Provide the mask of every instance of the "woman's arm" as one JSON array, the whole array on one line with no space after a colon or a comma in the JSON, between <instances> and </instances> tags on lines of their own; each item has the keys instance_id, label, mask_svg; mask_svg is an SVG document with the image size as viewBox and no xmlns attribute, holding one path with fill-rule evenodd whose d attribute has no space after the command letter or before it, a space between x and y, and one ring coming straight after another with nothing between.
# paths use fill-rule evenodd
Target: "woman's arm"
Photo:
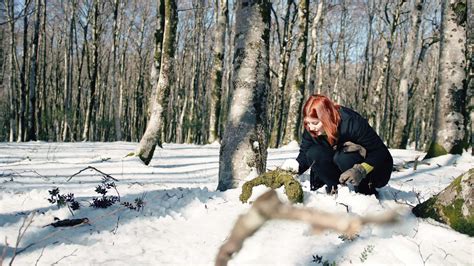
<instances>
[{"instance_id":1,"label":"woman's arm","mask_svg":"<svg viewBox=\"0 0 474 266\"><path fill-rule=\"evenodd\" d=\"M310 168L312 164L312 161L309 161L306 156L306 153L308 150L314 143L313 137L306 131L308 130L304 130L301 143L300 146L300 151L298 157L295 159L298 161L299 165L298 173L299 175L303 174L306 170Z\"/></svg>"}]
</instances>

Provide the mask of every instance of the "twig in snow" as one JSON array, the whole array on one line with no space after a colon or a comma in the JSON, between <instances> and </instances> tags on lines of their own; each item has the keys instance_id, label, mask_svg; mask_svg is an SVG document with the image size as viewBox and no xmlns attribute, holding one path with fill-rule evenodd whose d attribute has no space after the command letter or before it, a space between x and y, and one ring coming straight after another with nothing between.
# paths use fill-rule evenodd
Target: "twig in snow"
<instances>
[{"instance_id":1,"label":"twig in snow","mask_svg":"<svg viewBox=\"0 0 474 266\"><path fill-rule=\"evenodd\" d=\"M349 206L348 205L343 203L338 202L336 203L342 205L346 208L346 212L349 213Z\"/></svg>"},{"instance_id":2,"label":"twig in snow","mask_svg":"<svg viewBox=\"0 0 474 266\"><path fill-rule=\"evenodd\" d=\"M62 260L69 257L74 256L75 252L79 249L75 249L71 254L64 256L60 259L52 264L50 265L55 265L57 264Z\"/></svg>"},{"instance_id":3,"label":"twig in snow","mask_svg":"<svg viewBox=\"0 0 474 266\"><path fill-rule=\"evenodd\" d=\"M432 255L432 253L425 258L424 257L421 251L421 243L422 242L418 243L413 240L407 239L410 240L412 242L417 246L420 257L423 262L423 265L426 265L426 263Z\"/></svg>"},{"instance_id":4,"label":"twig in snow","mask_svg":"<svg viewBox=\"0 0 474 266\"><path fill-rule=\"evenodd\" d=\"M265 222L272 219L299 220L310 224L315 232L331 229L349 235L356 235L365 224L372 223L380 224L394 222L398 220L399 216L395 211L387 212L379 216L366 216L364 217L350 216L346 214L334 214L316 210L309 208L300 208L285 204L279 200L274 190L269 190L256 199L249 211L246 214L240 215L232 230L229 238L220 248L215 261L215 266L223 266L227 264L233 254L239 251L242 247L244 240L258 231Z\"/></svg>"},{"instance_id":5,"label":"twig in snow","mask_svg":"<svg viewBox=\"0 0 474 266\"><path fill-rule=\"evenodd\" d=\"M87 167L74 174L67 179L67 183L68 182L75 176L79 174L84 171L89 169L94 170L101 174L106 180L111 179L115 181L119 181L119 180L115 178L110 175L99 170L94 167L90 166L87 166Z\"/></svg>"},{"instance_id":6,"label":"twig in snow","mask_svg":"<svg viewBox=\"0 0 474 266\"><path fill-rule=\"evenodd\" d=\"M114 235L117 233L119 225L120 217L120 215L118 215L116 225L111 231Z\"/></svg>"},{"instance_id":7,"label":"twig in snow","mask_svg":"<svg viewBox=\"0 0 474 266\"><path fill-rule=\"evenodd\" d=\"M47 246L43 247L42 251L41 251L40 255L37 259L35 263L35 266L37 266L39 261L43 255L44 251L46 247Z\"/></svg>"},{"instance_id":8,"label":"twig in snow","mask_svg":"<svg viewBox=\"0 0 474 266\"><path fill-rule=\"evenodd\" d=\"M443 249L437 246L433 245L434 246L442 251L443 251L443 252L445 255L443 259L443 260L447 260L446 259L450 254L453 258L454 256L452 254L448 253Z\"/></svg>"},{"instance_id":9,"label":"twig in snow","mask_svg":"<svg viewBox=\"0 0 474 266\"><path fill-rule=\"evenodd\" d=\"M5 245L2 252L2 256L0 258L0 265L3 265L3 262L6 256L6 254L8 246L7 238L5 235Z\"/></svg>"},{"instance_id":10,"label":"twig in snow","mask_svg":"<svg viewBox=\"0 0 474 266\"><path fill-rule=\"evenodd\" d=\"M36 212L32 212L23 220L22 224L19 229L15 246L13 250L13 254L9 264L11 266L17 254L20 254L17 251L19 244L24 236L24 235L32 223L33 221L34 215L35 217Z\"/></svg>"}]
</instances>

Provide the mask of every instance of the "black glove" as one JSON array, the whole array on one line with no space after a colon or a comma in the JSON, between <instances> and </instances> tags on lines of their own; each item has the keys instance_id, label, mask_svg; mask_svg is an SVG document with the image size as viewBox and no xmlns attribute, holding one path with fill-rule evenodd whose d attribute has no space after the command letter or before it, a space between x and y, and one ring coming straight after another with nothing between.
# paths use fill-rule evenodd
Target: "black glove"
<instances>
[{"instance_id":1,"label":"black glove","mask_svg":"<svg viewBox=\"0 0 474 266\"><path fill-rule=\"evenodd\" d=\"M349 141L348 141L343 144L343 149L342 147L343 152L347 153L348 152L358 152L365 160L366 156L366 149L362 146Z\"/></svg>"},{"instance_id":2,"label":"black glove","mask_svg":"<svg viewBox=\"0 0 474 266\"><path fill-rule=\"evenodd\" d=\"M362 180L366 177L367 173L364 167L360 164L355 164L353 167L347 170L340 175L339 181L341 184L345 184L348 182L354 185L354 186L358 186Z\"/></svg>"}]
</instances>

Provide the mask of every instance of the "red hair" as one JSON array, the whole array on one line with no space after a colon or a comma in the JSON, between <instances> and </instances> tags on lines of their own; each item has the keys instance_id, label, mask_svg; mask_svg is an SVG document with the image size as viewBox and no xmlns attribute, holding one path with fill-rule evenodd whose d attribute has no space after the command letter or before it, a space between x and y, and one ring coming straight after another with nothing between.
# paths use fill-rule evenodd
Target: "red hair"
<instances>
[{"instance_id":1,"label":"red hair","mask_svg":"<svg viewBox=\"0 0 474 266\"><path fill-rule=\"evenodd\" d=\"M318 119L322 122L322 126L326 134L327 134L328 140L331 146L337 141L338 135L337 129L340 123L341 118L340 117L339 110L340 106L331 101L330 99L323 95L317 94L312 94L306 102L303 108L304 128L314 137L318 137L309 130L307 125L306 118L310 117L313 118Z\"/></svg>"}]
</instances>

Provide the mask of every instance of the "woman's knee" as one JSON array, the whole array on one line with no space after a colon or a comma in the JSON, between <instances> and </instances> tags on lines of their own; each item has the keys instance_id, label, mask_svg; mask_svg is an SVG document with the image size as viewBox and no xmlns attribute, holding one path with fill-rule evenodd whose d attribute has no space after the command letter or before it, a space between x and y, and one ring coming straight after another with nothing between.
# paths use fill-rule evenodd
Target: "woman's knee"
<instances>
[{"instance_id":1,"label":"woman's knee","mask_svg":"<svg viewBox=\"0 0 474 266\"><path fill-rule=\"evenodd\" d=\"M342 172L346 171L354 166L354 164L363 163L364 159L359 153L355 152L349 152L337 151L334 155L333 160L334 164L336 164Z\"/></svg>"}]
</instances>

